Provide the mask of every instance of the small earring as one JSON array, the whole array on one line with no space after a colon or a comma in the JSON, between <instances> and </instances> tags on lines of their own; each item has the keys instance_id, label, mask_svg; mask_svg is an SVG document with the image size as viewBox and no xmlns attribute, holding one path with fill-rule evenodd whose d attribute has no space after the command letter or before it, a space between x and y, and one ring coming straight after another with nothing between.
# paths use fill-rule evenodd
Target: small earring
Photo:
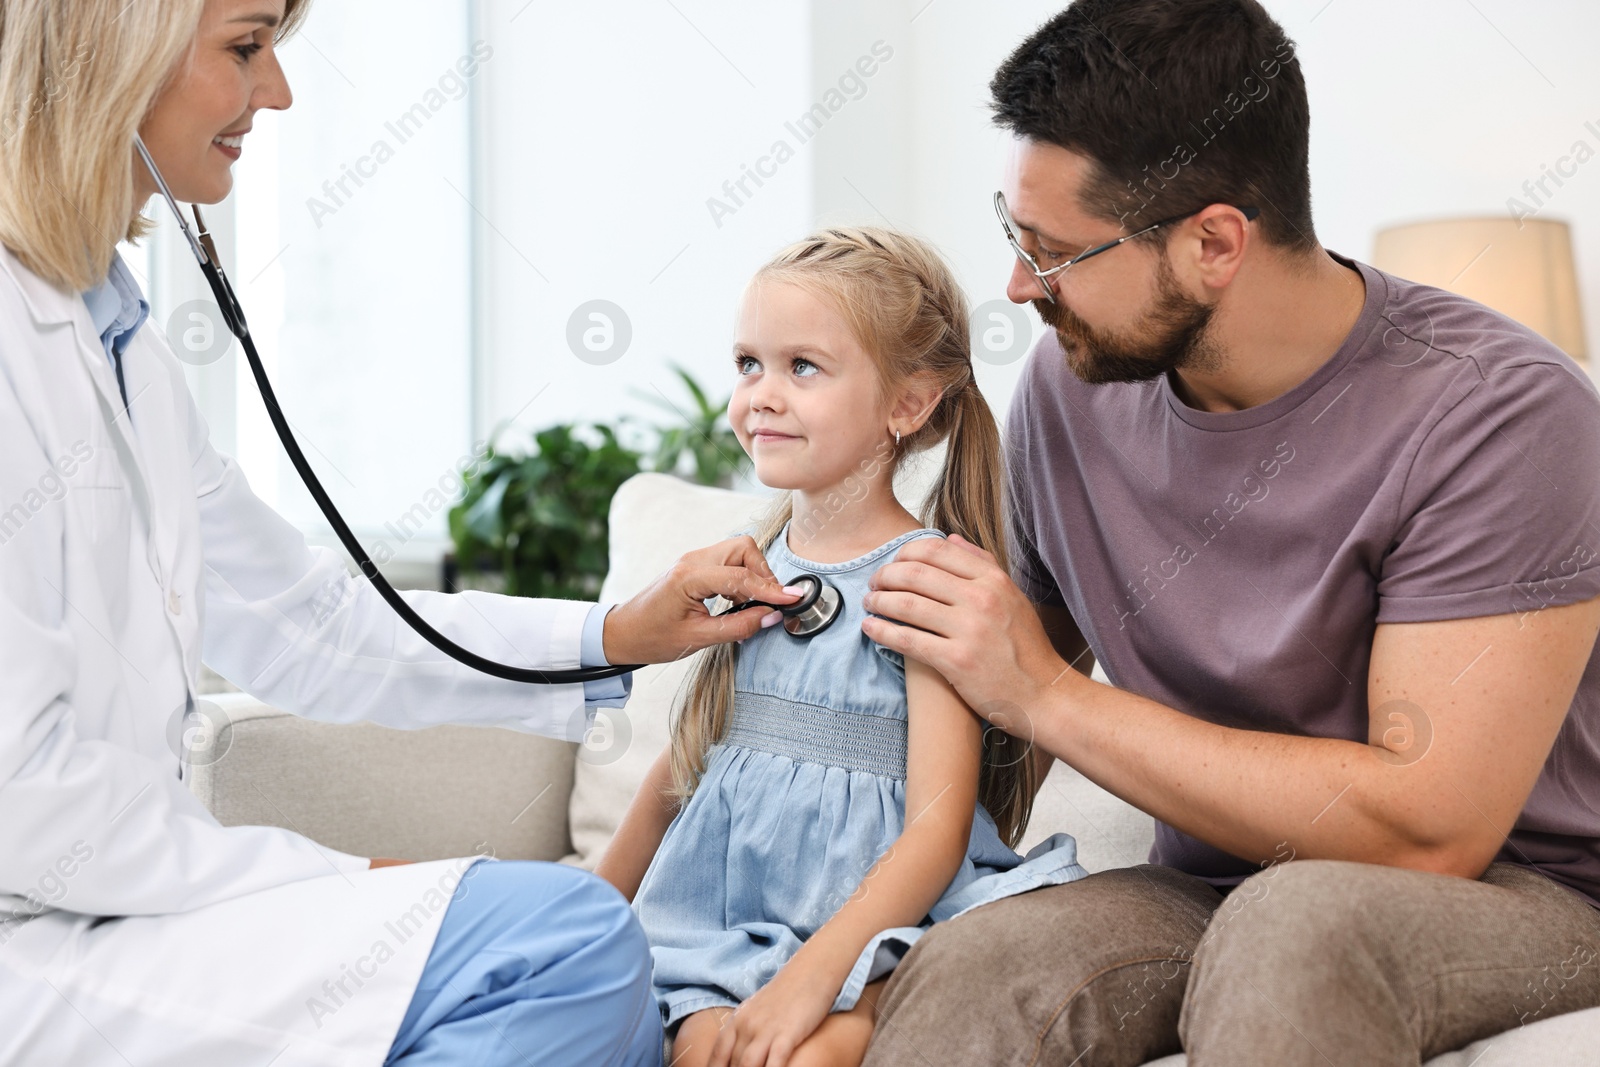
<instances>
[{"instance_id":1,"label":"small earring","mask_svg":"<svg viewBox=\"0 0 1600 1067\"><path fill-rule=\"evenodd\" d=\"M895 442L897 448L900 445L901 437L901 432L897 429L894 431L895 435Z\"/></svg>"}]
</instances>

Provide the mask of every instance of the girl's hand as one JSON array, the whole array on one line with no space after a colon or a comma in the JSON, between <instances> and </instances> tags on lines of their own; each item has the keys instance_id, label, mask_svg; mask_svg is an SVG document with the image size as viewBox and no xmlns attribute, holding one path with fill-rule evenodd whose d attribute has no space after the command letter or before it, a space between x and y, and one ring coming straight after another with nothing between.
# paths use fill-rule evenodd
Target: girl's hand
<instances>
[{"instance_id":1,"label":"girl's hand","mask_svg":"<svg viewBox=\"0 0 1600 1067\"><path fill-rule=\"evenodd\" d=\"M776 976L728 1017L712 1049L708 1067L785 1067L797 1047L816 1030L829 1013L839 991L796 965L798 956L782 968Z\"/></svg>"}]
</instances>

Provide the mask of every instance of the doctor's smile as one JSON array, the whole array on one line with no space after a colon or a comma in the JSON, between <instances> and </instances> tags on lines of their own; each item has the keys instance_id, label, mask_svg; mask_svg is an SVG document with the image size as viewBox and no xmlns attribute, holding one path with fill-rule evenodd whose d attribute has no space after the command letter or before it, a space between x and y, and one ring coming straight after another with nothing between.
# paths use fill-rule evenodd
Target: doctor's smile
<instances>
[{"instance_id":1,"label":"doctor's smile","mask_svg":"<svg viewBox=\"0 0 1600 1067\"><path fill-rule=\"evenodd\" d=\"M1055 0L1055 7L944 0L909 28L903 2L527 4L526 0L0 0L0 1067L914 1067L1032 1063L1107 1067L1433 1067L1480 1061L1592 1066L1600 1039L1600 412L1575 263L1594 261L1600 212L1565 169L1536 211L1501 212L1484 188L1521 189L1600 83L1574 44L1600 35L1600 6L1532 5L1500 36L1410 3L1298 11L1293 0ZM1528 105L1495 143L1440 135L1482 94ZM737 214L695 196L737 171ZM1423 85L1440 114L1396 128Z\"/></svg>"},{"instance_id":2,"label":"doctor's smile","mask_svg":"<svg viewBox=\"0 0 1600 1067\"><path fill-rule=\"evenodd\" d=\"M233 134L220 135L212 142L235 163L241 156L244 143L244 137L250 132L248 128Z\"/></svg>"}]
</instances>

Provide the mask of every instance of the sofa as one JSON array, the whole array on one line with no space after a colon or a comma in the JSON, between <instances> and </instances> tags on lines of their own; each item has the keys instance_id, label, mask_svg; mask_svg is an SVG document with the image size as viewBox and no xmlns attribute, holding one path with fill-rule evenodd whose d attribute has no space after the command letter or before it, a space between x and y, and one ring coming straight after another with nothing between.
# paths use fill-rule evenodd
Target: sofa
<instances>
[{"instance_id":1,"label":"sofa","mask_svg":"<svg viewBox=\"0 0 1600 1067\"><path fill-rule=\"evenodd\" d=\"M486 853L502 858L558 861L592 869L644 774L667 741L668 709L688 667L682 662L639 670L626 710L601 710L586 742L576 745L495 728L452 726L404 732L367 724L326 724L298 718L236 693L209 697L213 722L192 757L188 780L194 792L223 824L285 826L344 853L423 860ZM715 542L744 526L765 501L759 496L693 485L659 474L641 474L623 485L612 502L610 568L601 601L626 600L685 552ZM1090 872L1144 862L1153 837L1153 820L1058 762L1042 787L1022 851L1056 831L1070 832L1078 840L1080 861ZM1591 1066L1600 1063L1599 1008L1543 1020L1429 1061L1428 1067ZM927 482L912 473L896 491L913 504ZM1182 1055L1156 1060L1160 1067L1182 1067Z\"/></svg>"}]
</instances>

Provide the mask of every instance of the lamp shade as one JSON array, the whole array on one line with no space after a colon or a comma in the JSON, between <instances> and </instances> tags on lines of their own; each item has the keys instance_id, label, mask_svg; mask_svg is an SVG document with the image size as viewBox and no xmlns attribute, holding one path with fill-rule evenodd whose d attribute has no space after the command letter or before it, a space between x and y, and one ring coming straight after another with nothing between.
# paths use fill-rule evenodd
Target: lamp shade
<instances>
[{"instance_id":1,"label":"lamp shade","mask_svg":"<svg viewBox=\"0 0 1600 1067\"><path fill-rule=\"evenodd\" d=\"M1377 234L1372 265L1399 277L1444 289L1480 302L1533 329L1578 361L1588 358L1569 227L1565 222L1486 217L1428 221L1384 229Z\"/></svg>"}]
</instances>

